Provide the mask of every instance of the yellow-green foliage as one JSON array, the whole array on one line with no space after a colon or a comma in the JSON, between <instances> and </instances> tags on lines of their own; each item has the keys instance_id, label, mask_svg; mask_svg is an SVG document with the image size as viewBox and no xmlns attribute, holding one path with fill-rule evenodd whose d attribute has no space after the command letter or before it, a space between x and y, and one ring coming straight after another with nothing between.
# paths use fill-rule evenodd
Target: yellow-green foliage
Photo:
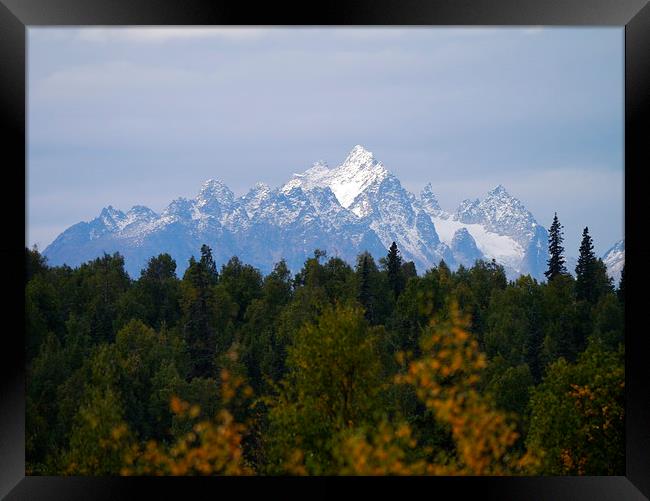
<instances>
[{"instance_id":1,"label":"yellow-green foliage","mask_svg":"<svg viewBox=\"0 0 650 501\"><path fill-rule=\"evenodd\" d=\"M333 442L341 431L359 426L371 418L378 403L377 395L382 389L376 330L369 327L361 309L349 306L337 306L325 310L315 323L306 324L299 330L293 343L288 352L287 364L290 372L280 386L280 394L267 400L270 407L271 435L269 439L275 457L270 467L273 472L283 471L285 462L291 457L297 448L303 451L308 473L332 473L332 460L331 453Z\"/></svg>"}]
</instances>

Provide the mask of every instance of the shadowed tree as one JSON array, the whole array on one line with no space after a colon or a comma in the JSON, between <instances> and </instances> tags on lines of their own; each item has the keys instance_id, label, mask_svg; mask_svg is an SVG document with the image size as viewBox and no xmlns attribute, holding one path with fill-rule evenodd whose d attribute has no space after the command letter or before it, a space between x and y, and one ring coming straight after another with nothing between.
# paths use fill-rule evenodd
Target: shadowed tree
<instances>
[{"instance_id":1,"label":"shadowed tree","mask_svg":"<svg viewBox=\"0 0 650 501\"><path fill-rule=\"evenodd\" d=\"M593 243L588 231L588 227L584 227L583 234L579 252L579 258L575 269L576 273L576 300L584 300L594 304L596 298L596 257L593 250Z\"/></svg>"},{"instance_id":2,"label":"shadowed tree","mask_svg":"<svg viewBox=\"0 0 650 501\"><path fill-rule=\"evenodd\" d=\"M388 276L389 285L396 299L400 295L404 288L404 279L402 271L402 259L398 248L396 242L393 242L390 247L386 260L386 269Z\"/></svg>"},{"instance_id":3,"label":"shadowed tree","mask_svg":"<svg viewBox=\"0 0 650 501\"><path fill-rule=\"evenodd\" d=\"M625 266L624 264L621 273L619 285L617 291L617 295L620 301L624 304L625 300Z\"/></svg>"},{"instance_id":4,"label":"shadowed tree","mask_svg":"<svg viewBox=\"0 0 650 501\"><path fill-rule=\"evenodd\" d=\"M562 229L563 227L560 223L556 212L553 221L549 231L549 253L548 268L546 272L544 273L549 281L553 279L557 276L566 274L565 259L563 255L564 249L562 245L563 239Z\"/></svg>"}]
</instances>

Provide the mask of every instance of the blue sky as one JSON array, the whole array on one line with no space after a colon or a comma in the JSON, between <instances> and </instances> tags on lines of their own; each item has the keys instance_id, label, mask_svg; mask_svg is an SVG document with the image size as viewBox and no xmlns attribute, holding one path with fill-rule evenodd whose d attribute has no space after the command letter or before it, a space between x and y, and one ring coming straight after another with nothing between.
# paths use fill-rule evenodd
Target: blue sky
<instances>
[{"instance_id":1,"label":"blue sky","mask_svg":"<svg viewBox=\"0 0 650 501\"><path fill-rule=\"evenodd\" d=\"M540 223L548 227L556 210L564 226L567 255L576 255L583 226L588 225L599 255L623 236L624 29L620 28L209 28L28 28L28 142L27 243L44 249L59 233L78 221L94 219L107 204L125 210L138 203L159 211L177 196L193 197L207 178L220 178L240 195L259 180L275 187L321 158L335 167L355 144L363 144L414 193L430 181L444 208L454 209L462 199L480 197L499 183L523 201Z\"/></svg>"}]
</instances>

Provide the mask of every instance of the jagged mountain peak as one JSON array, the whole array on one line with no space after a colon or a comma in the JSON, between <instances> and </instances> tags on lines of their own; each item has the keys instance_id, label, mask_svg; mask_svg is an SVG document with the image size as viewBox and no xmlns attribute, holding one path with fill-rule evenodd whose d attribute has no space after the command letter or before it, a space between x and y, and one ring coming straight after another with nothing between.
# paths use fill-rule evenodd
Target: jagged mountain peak
<instances>
[{"instance_id":1,"label":"jagged mountain peak","mask_svg":"<svg viewBox=\"0 0 650 501\"><path fill-rule=\"evenodd\" d=\"M376 160L371 152L367 150L361 145L356 145L347 156L343 163L333 170L329 178L329 185L343 207L349 208L358 196L370 187L377 185L390 175L390 174L380 161Z\"/></svg>"},{"instance_id":2,"label":"jagged mountain peak","mask_svg":"<svg viewBox=\"0 0 650 501\"><path fill-rule=\"evenodd\" d=\"M376 185L390 175L382 163L376 160L371 152L360 145L356 145L350 152L342 163L334 169L330 169L327 163L323 161L316 162L306 171L294 174L288 182L282 186L281 191L286 194L298 186L306 191L319 187L328 187L332 190L340 204L345 208L349 208L357 197L372 185Z\"/></svg>"},{"instance_id":3,"label":"jagged mountain peak","mask_svg":"<svg viewBox=\"0 0 650 501\"><path fill-rule=\"evenodd\" d=\"M489 218L495 221L508 218L522 218L527 220L532 219L532 216L521 201L507 192L503 185L499 184L498 186L488 192L486 197L478 204L479 209Z\"/></svg>"},{"instance_id":4,"label":"jagged mountain peak","mask_svg":"<svg viewBox=\"0 0 650 501\"><path fill-rule=\"evenodd\" d=\"M163 211L163 215L175 214L186 213L191 209L193 205L193 201L189 199L182 197L173 200Z\"/></svg>"},{"instance_id":5,"label":"jagged mountain peak","mask_svg":"<svg viewBox=\"0 0 650 501\"><path fill-rule=\"evenodd\" d=\"M108 205L108 206L102 209L100 216L104 217L104 216L113 218L116 217L123 217L124 213L118 209L114 208L112 205Z\"/></svg>"},{"instance_id":6,"label":"jagged mountain peak","mask_svg":"<svg viewBox=\"0 0 650 501\"><path fill-rule=\"evenodd\" d=\"M270 191L270 189L269 185L263 182L256 182L251 189L251 191Z\"/></svg>"},{"instance_id":7,"label":"jagged mountain peak","mask_svg":"<svg viewBox=\"0 0 650 501\"><path fill-rule=\"evenodd\" d=\"M348 163L352 162L359 163L369 163L374 161L374 157L373 153L361 145L357 144L351 150L346 158L343 163Z\"/></svg>"},{"instance_id":8,"label":"jagged mountain peak","mask_svg":"<svg viewBox=\"0 0 650 501\"><path fill-rule=\"evenodd\" d=\"M420 202L423 204L424 211L433 213L442 210L437 197L433 190L431 183L427 183L421 191L419 197Z\"/></svg>"},{"instance_id":9,"label":"jagged mountain peak","mask_svg":"<svg viewBox=\"0 0 650 501\"><path fill-rule=\"evenodd\" d=\"M226 184L222 180L212 178L205 181L202 185L199 193L196 198L199 206L204 205L215 200L221 203L229 204L233 202L234 198L234 194Z\"/></svg>"},{"instance_id":10,"label":"jagged mountain peak","mask_svg":"<svg viewBox=\"0 0 650 501\"><path fill-rule=\"evenodd\" d=\"M349 153L341 165L337 169L341 175L345 171L353 173L360 171L383 173L387 172L381 161L375 160L373 153L366 149L360 145L356 145Z\"/></svg>"},{"instance_id":11,"label":"jagged mountain peak","mask_svg":"<svg viewBox=\"0 0 650 501\"><path fill-rule=\"evenodd\" d=\"M150 215L154 216L157 214L153 210L145 206L141 205L135 205L131 207L127 213L127 215Z\"/></svg>"},{"instance_id":12,"label":"jagged mountain peak","mask_svg":"<svg viewBox=\"0 0 650 501\"><path fill-rule=\"evenodd\" d=\"M100 222L110 231L114 231L120 227L122 221L125 219L126 215L121 211L115 208L111 205L103 208L99 216L96 220Z\"/></svg>"},{"instance_id":13,"label":"jagged mountain peak","mask_svg":"<svg viewBox=\"0 0 650 501\"><path fill-rule=\"evenodd\" d=\"M194 199L176 198L159 215L144 206L134 206L125 214L109 205L90 223L80 223L66 230L43 252L54 263L78 264L107 248L118 249L124 253L129 271L137 272L143 265L143 257L169 251L177 261L179 273L184 270L189 256L197 252L203 242L211 245L216 259L225 260L234 255L265 270L271 269L274 263L283 258L298 268L316 247L331 250L354 260L357 253L368 250L377 258L382 257L392 241L396 241L405 259L414 261L419 271L423 272L443 259L452 266L466 263L470 265L477 257L494 257L513 274L531 269L539 277L538 268L545 264L546 230L535 226L532 217L518 200L510 196L502 185L490 190L485 199L464 201L455 217L441 209L432 185L428 183L417 197L404 188L395 176L363 146L357 144L337 167L331 169L325 161L314 162L306 171L296 174L281 187L272 189L264 183L257 183L245 194L235 199L232 190L220 179L207 179Z\"/></svg>"},{"instance_id":14,"label":"jagged mountain peak","mask_svg":"<svg viewBox=\"0 0 650 501\"><path fill-rule=\"evenodd\" d=\"M488 192L488 197L493 196L510 196L506 189L502 184L498 184L496 187L489 191Z\"/></svg>"}]
</instances>

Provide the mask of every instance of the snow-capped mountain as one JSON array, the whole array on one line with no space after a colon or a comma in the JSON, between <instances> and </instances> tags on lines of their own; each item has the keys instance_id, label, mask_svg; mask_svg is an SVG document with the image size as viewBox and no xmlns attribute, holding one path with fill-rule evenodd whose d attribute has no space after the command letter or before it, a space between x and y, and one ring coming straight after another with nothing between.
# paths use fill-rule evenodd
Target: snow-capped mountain
<instances>
[{"instance_id":1,"label":"snow-capped mountain","mask_svg":"<svg viewBox=\"0 0 650 501\"><path fill-rule=\"evenodd\" d=\"M454 269L460 265L471 266L476 259L494 259L504 266L510 279L527 272L542 280L547 258L547 233L520 201L508 194L500 184L482 200L464 201L453 214L440 207L432 185L428 184L417 197L405 189L394 175L366 149L357 144L340 165L331 168L322 160L276 189L259 183L239 198L220 180L207 180L194 199L175 199L159 214L145 207L136 206L125 213L110 206L102 210L98 218L71 226L44 250L44 254L52 265L65 264L74 266L107 252L119 251L125 258L126 270L136 278L149 257L168 252L176 260L178 273L184 272L190 256L197 255L203 242L210 245L217 263L225 263L233 254L267 273L276 262L284 258L291 269L297 271L316 248L326 250L329 256L338 256L353 264L359 252L368 251L377 258L385 256L392 242L396 241L404 259L414 261L420 273L443 260Z\"/></svg>"},{"instance_id":2,"label":"snow-capped mountain","mask_svg":"<svg viewBox=\"0 0 650 501\"><path fill-rule=\"evenodd\" d=\"M372 230L387 249L393 241L397 242L403 255L406 259L415 261L421 268L429 268L439 263L442 258L453 265L454 258L447 246L442 245L430 218L414 206L415 197L402 187L400 181L384 167L382 163L374 159L373 154L357 144L341 165L331 170L323 162L319 162L303 174L297 174L280 190L285 192L298 186L310 193L319 188L329 189L335 196L340 206L355 217L357 221Z\"/></svg>"},{"instance_id":3,"label":"snow-capped mountain","mask_svg":"<svg viewBox=\"0 0 650 501\"><path fill-rule=\"evenodd\" d=\"M611 247L602 257L603 261L607 267L608 274L613 280L615 286L618 286L625 260L625 240L622 239Z\"/></svg>"},{"instance_id":4,"label":"snow-capped mountain","mask_svg":"<svg viewBox=\"0 0 650 501\"><path fill-rule=\"evenodd\" d=\"M503 186L499 185L488 193L483 200L464 200L453 214L443 211L440 207L430 185L427 185L420 195L420 205L423 211L429 215L443 243L451 247L460 262L475 259L478 253L482 259L494 260L503 265L509 278L513 278L521 274L529 274L542 280L548 257L547 243L548 237L546 229L537 223L533 216L520 201L509 194ZM461 253L458 249L462 241L464 249Z\"/></svg>"}]
</instances>

